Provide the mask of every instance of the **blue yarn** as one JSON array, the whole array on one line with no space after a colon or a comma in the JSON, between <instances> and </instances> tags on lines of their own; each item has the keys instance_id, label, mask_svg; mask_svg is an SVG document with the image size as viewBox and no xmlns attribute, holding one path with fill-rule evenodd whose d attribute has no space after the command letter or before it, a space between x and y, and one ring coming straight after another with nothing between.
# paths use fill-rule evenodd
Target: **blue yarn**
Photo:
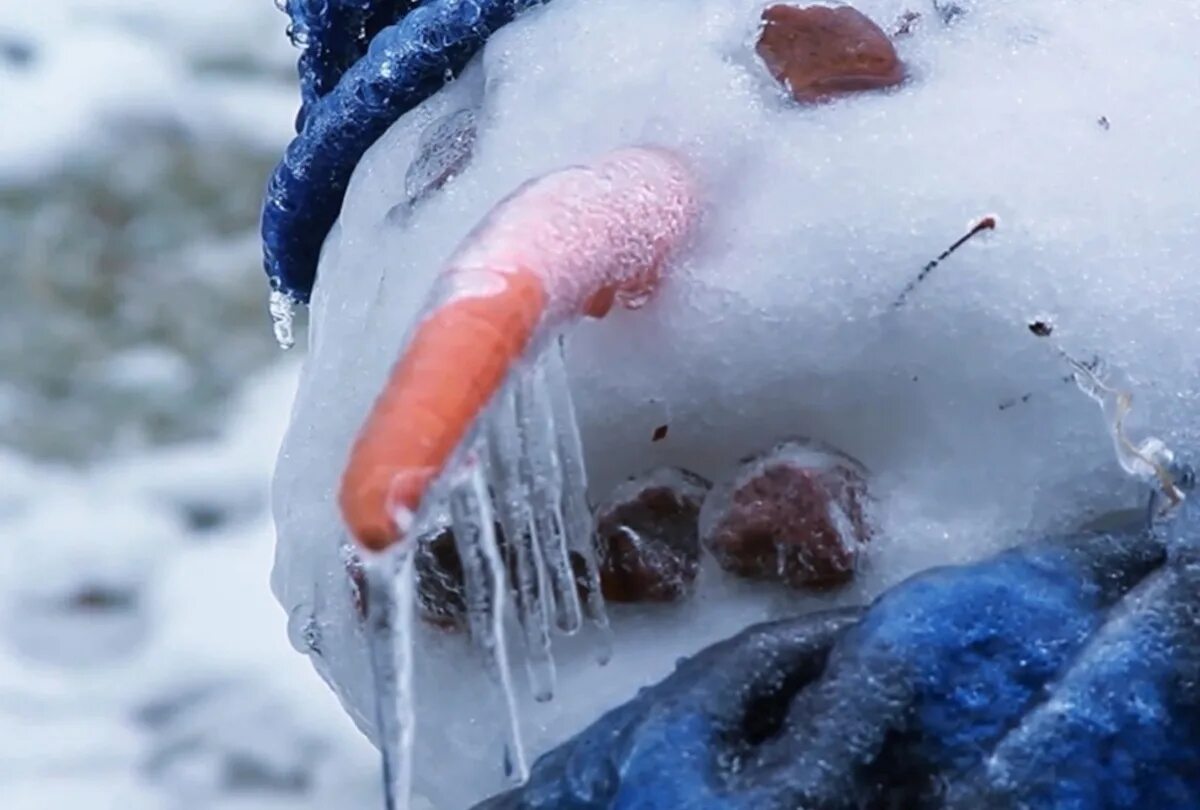
<instances>
[{"instance_id":1,"label":"blue yarn","mask_svg":"<svg viewBox=\"0 0 1200 810\"><path fill-rule=\"evenodd\" d=\"M675 673L536 762L528 785L480 805L480 810L853 810L861 808L1130 810L1150 807L1174 810L1200 807L1200 568L1167 558L1162 542L1147 532L1056 539L1028 545L974 565L925 572L887 592L858 620L842 612L755 627L682 663Z\"/></svg>"},{"instance_id":2,"label":"blue yarn","mask_svg":"<svg viewBox=\"0 0 1200 810\"><path fill-rule=\"evenodd\" d=\"M844 796L870 806L882 784L890 791L924 792L921 779L946 778L974 766L1015 720L1035 704L1047 684L1064 669L1103 622L1105 610L1162 559L1161 548L1147 537L1100 537L1035 543L972 566L932 570L912 578L877 600L861 623L839 641L820 680L799 698L810 710L796 718L787 734L764 746L744 777L754 788L755 800L739 807L834 806Z\"/></svg>"},{"instance_id":3,"label":"blue yarn","mask_svg":"<svg viewBox=\"0 0 1200 810\"><path fill-rule=\"evenodd\" d=\"M779 683L804 684L820 673L831 643L855 621L859 612L851 609L751 628L680 663L675 673L662 683L643 690L634 700L612 711L568 743L539 759L525 788L485 803L486 810L614 810L687 810L693 808L736 810L744 805L726 799L714 756L724 740L739 736L747 698L770 696Z\"/></svg>"},{"instance_id":4,"label":"blue yarn","mask_svg":"<svg viewBox=\"0 0 1200 810\"><path fill-rule=\"evenodd\" d=\"M303 59L305 107L300 117L300 131L269 180L262 219L264 266L273 287L300 301L307 301L314 285L321 246L339 214L352 172L363 155L397 119L441 88L449 76L461 71L493 32L512 20L519 12L545 0L429 0L403 16L399 23L381 28L366 47L366 36L358 37L359 25L379 25L388 14L408 8L399 4L374 4L374 15L364 15L363 0L289 0L295 14L308 28L310 58Z\"/></svg>"},{"instance_id":5,"label":"blue yarn","mask_svg":"<svg viewBox=\"0 0 1200 810\"><path fill-rule=\"evenodd\" d=\"M1200 618L1196 612L1200 593L1200 569L1175 564L1143 589L1134 603L1118 611L1056 685L1051 699L1024 718L996 747L988 767L980 767L954 794L955 807L985 806L984 802L1014 806L1122 810L1189 810L1200 806Z\"/></svg>"},{"instance_id":6,"label":"blue yarn","mask_svg":"<svg viewBox=\"0 0 1200 810\"><path fill-rule=\"evenodd\" d=\"M1014 716L1027 706L1044 684L1059 671L1101 622L1099 592L1066 556L1039 549L1002 555L985 566L936 572L880 600L863 625L856 657L899 654L912 669L914 726L921 729L921 737L913 746L915 755L932 767L961 767L975 760L982 747L996 740Z\"/></svg>"},{"instance_id":7,"label":"blue yarn","mask_svg":"<svg viewBox=\"0 0 1200 810\"><path fill-rule=\"evenodd\" d=\"M366 54L370 42L382 29L399 21L418 4L420 0L287 0L286 9L291 19L289 34L303 50L298 62L302 102L296 125L297 133L301 130L312 106L334 88L344 73Z\"/></svg>"}]
</instances>

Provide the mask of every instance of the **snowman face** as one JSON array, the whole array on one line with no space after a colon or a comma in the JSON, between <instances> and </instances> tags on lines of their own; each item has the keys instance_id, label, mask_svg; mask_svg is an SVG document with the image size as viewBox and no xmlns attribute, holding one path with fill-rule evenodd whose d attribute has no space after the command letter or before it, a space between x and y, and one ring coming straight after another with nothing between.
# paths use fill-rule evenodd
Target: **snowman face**
<instances>
[{"instance_id":1,"label":"snowman face","mask_svg":"<svg viewBox=\"0 0 1200 810\"><path fill-rule=\"evenodd\" d=\"M1186 4L1145 10L1112 1L1085 9L1065 0L947 5L865 0L856 7L886 30L906 18L893 42L906 70L902 84L813 104L793 101L756 52L763 4L746 0L556 0L497 33L467 73L396 124L359 165L337 226L326 242L312 305L310 353L277 474L274 499L280 541L273 584L303 645L361 727L371 732L372 691L335 494L351 443L448 255L497 202L529 178L632 144L654 144L684 155L702 179L704 210L695 237L646 306L573 326L565 355L583 440L592 503L606 503L625 479L659 466L684 469L721 485L737 478L740 460L794 436L812 437L850 455L868 469L873 536L851 583L827 593L734 577L705 555L686 599L667 604L615 606L613 661L598 668L589 636L555 640L559 694L545 705L520 694L524 740L536 755L669 671L676 659L758 620L839 603L859 602L928 565L975 558L1026 535L1070 526L1141 497L1119 471L1099 413L1063 377L1068 370L1027 323L1052 314L1055 342L1077 357L1099 356L1135 377L1139 415L1174 445L1190 439L1199 376L1188 346L1200 289L1198 101L1195 84L1163 78L1194 75L1199 64ZM501 787L501 716L461 635L422 625L417 631L418 788L446 807L460 807ZM995 213L998 228L965 246L894 305L928 261L983 215ZM430 142L458 145L430 157Z\"/></svg>"}]
</instances>

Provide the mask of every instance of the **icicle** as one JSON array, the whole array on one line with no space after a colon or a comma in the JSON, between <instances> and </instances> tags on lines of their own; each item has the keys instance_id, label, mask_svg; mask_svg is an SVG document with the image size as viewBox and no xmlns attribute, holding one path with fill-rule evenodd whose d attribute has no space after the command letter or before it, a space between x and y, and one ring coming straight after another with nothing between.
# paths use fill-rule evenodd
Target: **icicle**
<instances>
[{"instance_id":1,"label":"icicle","mask_svg":"<svg viewBox=\"0 0 1200 810\"><path fill-rule=\"evenodd\" d=\"M376 724L383 765L383 784L386 810L407 810L410 801L412 771L411 766L415 724L412 687L412 661L413 651L412 618L415 595L413 556L405 547L364 563L366 591L368 645L375 690Z\"/></svg>"},{"instance_id":2,"label":"icicle","mask_svg":"<svg viewBox=\"0 0 1200 810\"><path fill-rule=\"evenodd\" d=\"M501 528L506 539L508 552L513 557L516 581L516 606L518 618L524 634L526 653L526 668L534 698L542 703L553 698L556 680L556 671L550 648L550 606L547 602L548 586L544 563L529 528L531 519L527 493L520 476L521 439L516 422L514 394L509 385L498 398L489 417L490 478Z\"/></svg>"},{"instance_id":3,"label":"icicle","mask_svg":"<svg viewBox=\"0 0 1200 810\"><path fill-rule=\"evenodd\" d=\"M532 513L531 530L548 572L554 600L554 613L557 626L564 633L573 634L582 627L582 612L571 562L562 508L563 484L554 416L545 381L545 355L517 378L516 413L522 441L521 465L523 478L527 486Z\"/></svg>"},{"instance_id":4,"label":"icicle","mask_svg":"<svg viewBox=\"0 0 1200 810\"><path fill-rule=\"evenodd\" d=\"M281 290L274 290L270 293L268 308L276 341L282 350L291 349L294 344L294 333L293 328L295 303L291 296Z\"/></svg>"},{"instance_id":5,"label":"icicle","mask_svg":"<svg viewBox=\"0 0 1200 810\"><path fill-rule=\"evenodd\" d=\"M601 631L600 661L605 664L611 655L611 632L601 591L594 539L595 523L587 498L587 478L581 438L566 371L564 342L561 338L548 352L545 362L545 383L551 403L558 453L562 474L562 514L570 547L584 562L584 580L588 617Z\"/></svg>"},{"instance_id":6,"label":"icicle","mask_svg":"<svg viewBox=\"0 0 1200 810\"><path fill-rule=\"evenodd\" d=\"M472 639L482 654L488 675L500 686L508 722L508 741L503 759L505 773L520 783L527 778L528 770L520 734L519 717L509 667L504 624L504 610L508 597L504 564L497 545L493 511L481 462L472 451L455 474L450 500L452 526L463 567L469 627Z\"/></svg>"}]
</instances>

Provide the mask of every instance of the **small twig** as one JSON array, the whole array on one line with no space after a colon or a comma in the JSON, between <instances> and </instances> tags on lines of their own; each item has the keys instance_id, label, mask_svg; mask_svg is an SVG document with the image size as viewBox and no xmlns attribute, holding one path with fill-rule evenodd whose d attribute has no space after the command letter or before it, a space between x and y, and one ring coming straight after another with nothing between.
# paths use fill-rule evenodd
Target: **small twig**
<instances>
[{"instance_id":1,"label":"small twig","mask_svg":"<svg viewBox=\"0 0 1200 810\"><path fill-rule=\"evenodd\" d=\"M978 234L987 230L993 230L997 224L997 218L991 214L980 219L970 230L934 259L925 265L916 277L906 286L893 303L892 308L897 309L904 305L908 297L932 272L939 264L947 259L961 247Z\"/></svg>"},{"instance_id":2,"label":"small twig","mask_svg":"<svg viewBox=\"0 0 1200 810\"><path fill-rule=\"evenodd\" d=\"M956 2L944 0L933 0L933 4L934 8L941 18L944 23L948 25L954 23L961 17L966 16L966 10Z\"/></svg>"},{"instance_id":3,"label":"small twig","mask_svg":"<svg viewBox=\"0 0 1200 810\"><path fill-rule=\"evenodd\" d=\"M905 10L897 19L894 24L891 34L893 38L903 37L912 34L921 19L922 15L918 12L911 10Z\"/></svg>"}]
</instances>

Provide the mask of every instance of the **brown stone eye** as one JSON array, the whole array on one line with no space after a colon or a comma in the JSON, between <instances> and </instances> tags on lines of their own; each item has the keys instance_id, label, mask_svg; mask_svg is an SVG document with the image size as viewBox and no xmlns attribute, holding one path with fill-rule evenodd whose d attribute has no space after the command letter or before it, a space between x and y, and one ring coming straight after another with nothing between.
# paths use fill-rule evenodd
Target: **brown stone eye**
<instances>
[{"instance_id":1,"label":"brown stone eye","mask_svg":"<svg viewBox=\"0 0 1200 810\"><path fill-rule=\"evenodd\" d=\"M768 7L763 14L764 25L757 44L757 53L773 76L786 86L796 101L808 103L821 101L848 93L891 87L903 81L906 72L888 36L865 15L848 6L832 8L823 6L800 7L778 4Z\"/></svg>"},{"instance_id":2,"label":"brown stone eye","mask_svg":"<svg viewBox=\"0 0 1200 810\"><path fill-rule=\"evenodd\" d=\"M596 540L602 592L606 599L615 602L671 602L685 598L692 592L699 569L700 551L698 520L702 503L710 485L701 477L678 468L659 468L622 484L598 511Z\"/></svg>"},{"instance_id":3,"label":"brown stone eye","mask_svg":"<svg viewBox=\"0 0 1200 810\"><path fill-rule=\"evenodd\" d=\"M448 629L463 629L466 621L466 605L464 572L453 533L448 527L433 535L419 538L414 564L417 586L417 602L421 618L431 624Z\"/></svg>"},{"instance_id":4,"label":"brown stone eye","mask_svg":"<svg viewBox=\"0 0 1200 810\"><path fill-rule=\"evenodd\" d=\"M842 584L852 579L860 547L869 539L870 531L865 512L866 480L864 467L845 455L812 441L789 441L743 464L729 482L716 485L705 503L700 522L702 543L726 571L751 579L781 582L793 587L827 588Z\"/></svg>"}]
</instances>

